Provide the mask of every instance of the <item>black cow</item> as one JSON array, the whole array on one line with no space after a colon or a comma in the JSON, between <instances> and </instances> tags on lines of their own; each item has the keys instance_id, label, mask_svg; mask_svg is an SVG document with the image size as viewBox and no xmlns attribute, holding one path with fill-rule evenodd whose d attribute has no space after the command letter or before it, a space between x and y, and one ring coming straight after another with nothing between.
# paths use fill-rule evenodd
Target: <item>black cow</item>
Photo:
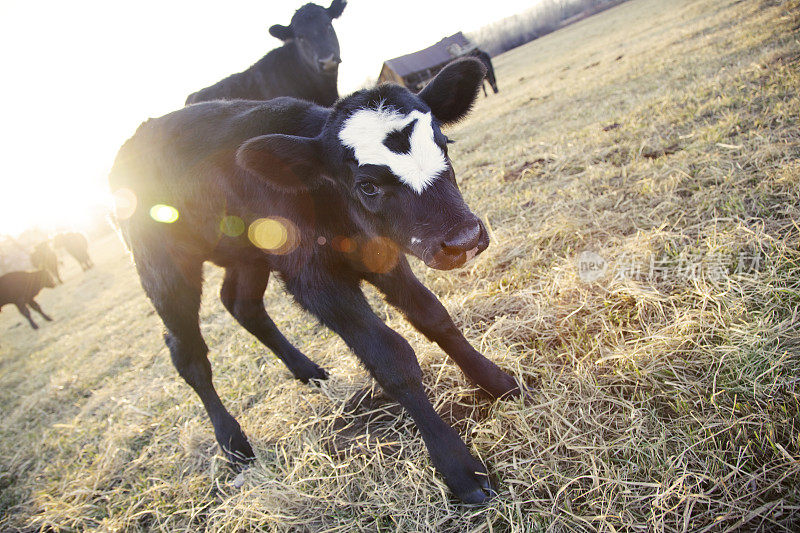
<instances>
[{"instance_id":1,"label":"black cow","mask_svg":"<svg viewBox=\"0 0 800 533\"><path fill-rule=\"evenodd\" d=\"M486 69L486 76L485 78L489 83L495 94L499 92L494 70L489 54L480 49L477 49L472 53L470 55L480 60L484 65ZM485 97L487 94L484 84L481 84Z\"/></svg>"},{"instance_id":2,"label":"black cow","mask_svg":"<svg viewBox=\"0 0 800 533\"><path fill-rule=\"evenodd\" d=\"M268 29L271 35L283 41L284 45L271 51L260 60L245 71L231 75L213 85L191 94L186 101L187 105L200 102L221 99L237 99L266 100L281 96L291 96L308 100L324 106L332 105L338 98L337 82L338 66L341 61L339 43L331 21L340 16L346 5L346 0L334 0L327 9L312 3L306 4L296 11L289 26L275 25Z\"/></svg>"},{"instance_id":3,"label":"black cow","mask_svg":"<svg viewBox=\"0 0 800 533\"><path fill-rule=\"evenodd\" d=\"M411 346L372 312L359 286L363 280L375 286L412 324L447 353L478 386L494 398L520 394L515 380L474 349L457 329L441 302L416 279L404 255L409 252L437 270L460 267L489 246L488 231L463 201L447 153L446 139L439 127L462 119L472 106L485 73L480 61L465 58L449 65L418 95L394 84L353 93L330 109L286 97L265 102L217 101L191 106L143 124L120 150L110 176L112 191L124 188L136 194L139 206L131 217L119 221L144 288L168 330L165 339L177 370L199 395L211 419L219 445L232 461L247 462L254 454L237 421L227 412L213 386L207 350L198 325L203 262L209 260L226 269L220 299L237 321L275 353L299 380L325 379L328 374L288 342L265 312L263 297L271 270L277 273L297 302L343 339L387 393L405 407L418 426L434 463L456 495L466 502L482 502L492 494L485 467L472 457L456 432L436 415L421 383L421 371ZM168 205L175 215L160 223L150 215L152 205Z\"/></svg>"},{"instance_id":4,"label":"black cow","mask_svg":"<svg viewBox=\"0 0 800 533\"><path fill-rule=\"evenodd\" d=\"M50 274L45 269L31 272L19 271L8 273L0 277L0 311L4 305L11 303L15 305L19 311L28 321L33 329L38 329L38 325L33 320L27 308L29 306L41 315L46 321L52 321L52 317L47 316L34 299L43 288L55 288L55 282Z\"/></svg>"},{"instance_id":5,"label":"black cow","mask_svg":"<svg viewBox=\"0 0 800 533\"><path fill-rule=\"evenodd\" d=\"M83 271L85 271L95 266L88 253L88 242L86 238L83 234L76 232L65 232L55 236L53 240L55 248L63 248L72 256L77 260Z\"/></svg>"},{"instance_id":6,"label":"black cow","mask_svg":"<svg viewBox=\"0 0 800 533\"><path fill-rule=\"evenodd\" d=\"M30 255L30 261L35 268L49 272L54 279L59 283L64 283L60 277L58 268L59 262L58 258L46 240L36 245L33 252Z\"/></svg>"}]
</instances>

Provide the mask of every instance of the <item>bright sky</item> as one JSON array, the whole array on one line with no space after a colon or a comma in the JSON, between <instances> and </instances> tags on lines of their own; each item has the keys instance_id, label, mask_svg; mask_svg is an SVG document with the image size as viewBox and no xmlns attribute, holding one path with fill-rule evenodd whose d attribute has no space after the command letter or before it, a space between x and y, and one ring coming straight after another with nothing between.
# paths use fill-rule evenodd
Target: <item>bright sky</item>
<instances>
[{"instance_id":1,"label":"bright sky","mask_svg":"<svg viewBox=\"0 0 800 533\"><path fill-rule=\"evenodd\" d=\"M248 67L281 42L268 35L268 27L275 23L286 24L304 0L230 0L226 2L171 0L38 2L29 0L0 0L0 68L3 73L0 94L3 107L0 122L0 233L16 234L35 224L47 229L63 226L81 227L108 197L106 176L118 149L142 121L182 107L186 95ZM497 0L490 2L446 0L350 0L342 16L333 23L341 43L340 94L351 92L369 77L376 78L384 60L423 48L456 31L470 31L533 6L538 0Z\"/></svg>"}]
</instances>

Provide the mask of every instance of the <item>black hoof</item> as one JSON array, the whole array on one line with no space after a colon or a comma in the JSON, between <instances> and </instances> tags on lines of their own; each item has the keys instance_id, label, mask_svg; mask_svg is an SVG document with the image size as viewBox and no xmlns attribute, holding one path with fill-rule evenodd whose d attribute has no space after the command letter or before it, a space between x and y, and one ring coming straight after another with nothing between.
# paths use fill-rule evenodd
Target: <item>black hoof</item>
<instances>
[{"instance_id":1,"label":"black hoof","mask_svg":"<svg viewBox=\"0 0 800 533\"><path fill-rule=\"evenodd\" d=\"M317 380L325 380L329 379L329 375L327 371L320 367L315 365L300 373L295 373L295 377L305 384L312 383Z\"/></svg>"},{"instance_id":2,"label":"black hoof","mask_svg":"<svg viewBox=\"0 0 800 533\"><path fill-rule=\"evenodd\" d=\"M450 455L443 459L437 467L444 476L446 482L456 497L466 504L484 504L497 495L494 491L487 471L484 465L469 454L465 447L461 450L451 449Z\"/></svg>"},{"instance_id":3,"label":"black hoof","mask_svg":"<svg viewBox=\"0 0 800 533\"><path fill-rule=\"evenodd\" d=\"M237 443L237 447L234 449L225 449L224 451L230 467L235 471L239 472L255 460L255 455L249 443L246 439L242 442Z\"/></svg>"},{"instance_id":4,"label":"black hoof","mask_svg":"<svg viewBox=\"0 0 800 533\"><path fill-rule=\"evenodd\" d=\"M483 505L496 496L498 495L491 486L488 481L484 484L486 485L458 497L463 502L469 505Z\"/></svg>"},{"instance_id":5,"label":"black hoof","mask_svg":"<svg viewBox=\"0 0 800 533\"><path fill-rule=\"evenodd\" d=\"M239 425L235 420L231 419L232 423L226 428L220 428L220 432L217 435L217 440L227 459L233 469L239 471L242 467L247 465L255 459L255 455L246 437L242 431Z\"/></svg>"},{"instance_id":6,"label":"black hoof","mask_svg":"<svg viewBox=\"0 0 800 533\"><path fill-rule=\"evenodd\" d=\"M497 496L497 494L493 489L489 480L488 476L481 476L483 479L476 479L478 487L474 488L468 492L457 495L463 503L474 505L487 503L488 501Z\"/></svg>"},{"instance_id":7,"label":"black hoof","mask_svg":"<svg viewBox=\"0 0 800 533\"><path fill-rule=\"evenodd\" d=\"M525 388L521 389L519 384L508 374L502 373L494 379L492 383L487 383L479 384L480 389L492 400L503 400L512 399L525 394Z\"/></svg>"}]
</instances>

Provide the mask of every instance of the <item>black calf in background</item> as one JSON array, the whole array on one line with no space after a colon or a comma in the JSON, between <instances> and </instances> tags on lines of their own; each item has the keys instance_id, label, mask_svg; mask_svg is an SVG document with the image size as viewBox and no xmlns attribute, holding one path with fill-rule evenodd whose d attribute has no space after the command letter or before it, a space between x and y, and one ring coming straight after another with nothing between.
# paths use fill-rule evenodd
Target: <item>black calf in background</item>
<instances>
[{"instance_id":1,"label":"black calf in background","mask_svg":"<svg viewBox=\"0 0 800 533\"><path fill-rule=\"evenodd\" d=\"M326 106L332 105L338 98L337 80L338 76L338 66L341 61L339 43L331 21L340 16L346 5L346 0L334 0L328 9L312 3L306 4L296 11L289 26L275 25L268 30L272 36L284 41L284 45L271 51L245 71L234 74L208 87L191 94L186 101L187 105L205 101L224 99L266 100L281 96L292 96Z\"/></svg>"},{"instance_id":2,"label":"black calf in background","mask_svg":"<svg viewBox=\"0 0 800 533\"><path fill-rule=\"evenodd\" d=\"M83 234L76 232L64 232L56 235L53 239L54 246L58 248L64 248L79 264L83 271L91 269L94 265L88 252L88 242L86 238Z\"/></svg>"},{"instance_id":3,"label":"black calf in background","mask_svg":"<svg viewBox=\"0 0 800 533\"><path fill-rule=\"evenodd\" d=\"M489 54L480 49L477 49L472 53L470 55L480 60L484 65L486 69L486 75L485 80L488 81L495 94L499 92L494 70ZM487 96L487 92L483 83L481 84L485 96Z\"/></svg>"},{"instance_id":4,"label":"black calf in background","mask_svg":"<svg viewBox=\"0 0 800 533\"><path fill-rule=\"evenodd\" d=\"M55 288L55 283L51 275L45 270L31 272L19 271L8 273L0 277L0 310L5 305L10 303L15 305L21 314L26 318L33 329L38 329L38 325L33 320L27 307L32 308L47 321L53 320L45 313L34 299L43 288Z\"/></svg>"},{"instance_id":5,"label":"black calf in background","mask_svg":"<svg viewBox=\"0 0 800 533\"><path fill-rule=\"evenodd\" d=\"M36 245L33 252L30 255L30 260L33 266L40 270L45 270L50 273L53 278L59 283L63 283L59 273L58 267L59 261L57 256L46 240Z\"/></svg>"}]
</instances>

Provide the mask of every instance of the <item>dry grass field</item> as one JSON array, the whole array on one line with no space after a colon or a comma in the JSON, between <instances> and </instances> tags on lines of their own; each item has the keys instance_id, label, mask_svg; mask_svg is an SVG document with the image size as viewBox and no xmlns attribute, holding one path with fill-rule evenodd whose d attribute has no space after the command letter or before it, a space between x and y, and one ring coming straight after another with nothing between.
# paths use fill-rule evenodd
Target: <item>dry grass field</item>
<instances>
[{"instance_id":1,"label":"dry grass field","mask_svg":"<svg viewBox=\"0 0 800 533\"><path fill-rule=\"evenodd\" d=\"M487 531L796 531L800 526L800 331L800 2L759 0L633 0L496 58L500 94L481 99L472 117L447 133L457 141L450 152L468 204L490 224L493 240L488 250L462 270L436 273L415 262L416 271L443 301L473 344L531 388L529 401L486 402L448 359L370 292L376 311L411 341L419 357L431 398L497 480L498 497L482 508L456 503L434 470L411 420L379 393L341 341L301 312L273 281L266 306L287 337L333 374L321 388L303 385L226 313L218 299L221 271L209 265L201 318L220 395L248 434L259 459L238 478L225 467L201 403L173 369L161 336L162 325L143 293L127 256L115 236L91 244L97 267L84 275L73 264L64 285L44 292L38 301L55 319L34 333L12 307L0 314L0 531ZM582 281L584 250L606 259L606 273L594 282Z\"/></svg>"}]
</instances>

